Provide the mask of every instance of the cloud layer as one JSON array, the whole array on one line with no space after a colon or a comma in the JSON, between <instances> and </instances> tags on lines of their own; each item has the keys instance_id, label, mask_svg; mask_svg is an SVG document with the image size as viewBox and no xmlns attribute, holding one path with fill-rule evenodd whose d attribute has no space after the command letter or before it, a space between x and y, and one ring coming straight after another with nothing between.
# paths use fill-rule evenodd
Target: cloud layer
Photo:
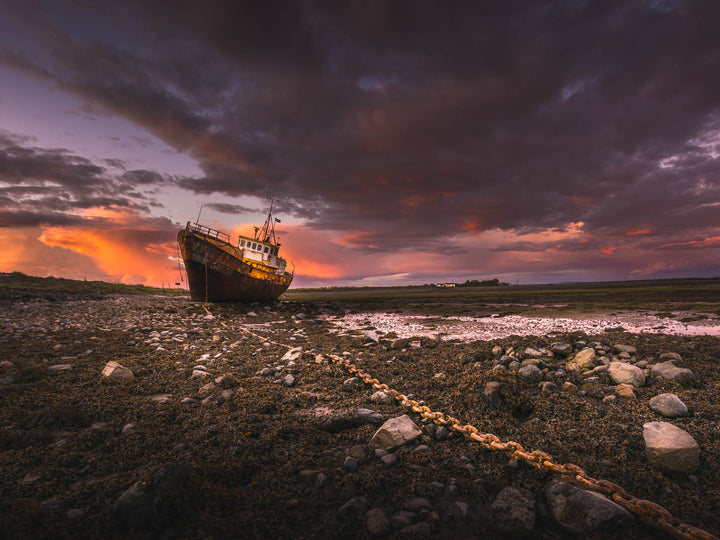
<instances>
[{"instance_id":1,"label":"cloud layer","mask_svg":"<svg viewBox=\"0 0 720 540\"><path fill-rule=\"evenodd\" d=\"M717 37L720 3L706 1L458 2L441 6L433 2L187 1L82 4L38 2L0 4L14 31L0 39L0 64L49 83L82 100L86 114L120 116L196 160L203 175L170 176L161 170L122 170L122 163L97 162L63 149L40 148L7 127L0 137L0 226L88 226L86 211L99 208L125 208L157 226L156 234L170 244L174 239L172 209L165 206L166 219L150 218L164 203L152 190L167 185L212 202L215 211L232 214L249 210L233 200L240 196L280 197L280 211L301 223L288 236L287 249L295 238L299 274L358 282L369 276L396 276L410 281L497 275L533 281L717 274L720 134L720 45ZM298 249L317 246L314 258Z\"/></svg>"}]
</instances>

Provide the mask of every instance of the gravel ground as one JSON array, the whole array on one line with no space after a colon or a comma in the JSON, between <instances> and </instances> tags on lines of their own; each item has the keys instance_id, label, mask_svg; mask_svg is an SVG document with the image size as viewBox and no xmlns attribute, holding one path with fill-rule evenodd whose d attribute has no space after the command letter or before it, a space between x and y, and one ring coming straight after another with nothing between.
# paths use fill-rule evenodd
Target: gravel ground
<instances>
[{"instance_id":1,"label":"gravel ground","mask_svg":"<svg viewBox=\"0 0 720 540\"><path fill-rule=\"evenodd\" d=\"M368 511L377 508L391 523L385 537L483 538L501 536L492 505L499 493L510 486L528 490L535 499L535 520L529 538L578 538L554 521L544 493L555 477L456 436L444 437L418 415L395 403L372 402L373 388L350 381L351 373L327 360L327 354L345 354L385 384L484 431L551 454L558 463L577 463L591 476L617 482L633 495L661 504L680 520L720 535L720 377L716 368L720 352L720 337L629 333L616 328L595 334L562 330L534 336L512 335L491 340L412 341L400 350L390 347L396 335L377 329L380 343L366 343L362 333L372 328L339 329L332 320L347 314L340 304L283 302L270 306L203 306L181 298L130 296L75 298L48 294L1 299L0 338L0 536L11 538L367 538L373 530ZM548 392L492 370L498 360L497 350L540 348L559 341L572 344L596 342L609 351L617 342L637 348L637 360L654 362L662 352L675 352L696 375L695 382L681 385L654 378L635 390L637 400L603 399L614 394L614 387L603 379L596 391L586 393ZM647 406L651 396L672 391L686 403L692 415L670 421L690 433L700 445L700 466L694 474L662 472L648 464L642 435L644 422L664 420ZM368 445L380 422L407 413L424 432L419 438L393 452L397 460L388 466ZM596 538L660 538L661 533L635 522L621 529L599 529L581 536ZM120 382L100 374L110 360L133 371L134 379ZM491 402L482 394L487 381L505 382L500 398ZM282 360L289 347L303 348L298 358ZM371 409L382 416L357 417L360 409ZM424 498L431 506L410 509ZM266 343L247 330L283 345Z\"/></svg>"}]
</instances>

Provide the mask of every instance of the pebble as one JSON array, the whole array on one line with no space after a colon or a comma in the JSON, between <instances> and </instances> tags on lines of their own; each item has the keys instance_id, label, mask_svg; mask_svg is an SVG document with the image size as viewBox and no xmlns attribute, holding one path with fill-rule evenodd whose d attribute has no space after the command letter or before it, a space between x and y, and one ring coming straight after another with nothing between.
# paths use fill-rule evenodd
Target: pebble
<instances>
[{"instance_id":1,"label":"pebble","mask_svg":"<svg viewBox=\"0 0 720 540\"><path fill-rule=\"evenodd\" d=\"M402 415L402 416L390 419L383 424L375 433L369 443L370 448L382 448L388 451L392 451L397 448L412 441L421 435L422 432L408 415Z\"/></svg>"}]
</instances>

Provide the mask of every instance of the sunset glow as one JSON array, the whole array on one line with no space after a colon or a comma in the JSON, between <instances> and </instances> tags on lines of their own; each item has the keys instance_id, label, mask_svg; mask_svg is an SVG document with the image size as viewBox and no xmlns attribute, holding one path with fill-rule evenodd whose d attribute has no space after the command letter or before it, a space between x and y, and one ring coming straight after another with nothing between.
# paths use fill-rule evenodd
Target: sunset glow
<instances>
[{"instance_id":1,"label":"sunset glow","mask_svg":"<svg viewBox=\"0 0 720 540\"><path fill-rule=\"evenodd\" d=\"M0 9L0 244L0 270L168 286L178 282L177 231L195 220L238 237L261 225L273 196L284 257L295 263L294 287L379 283L410 284L497 278L507 282L539 283L563 281L717 276L720 257L720 109L716 9L695 2L575 3L462 4L439 15L429 4L412 5L412 17L401 4L343 5L290 2L282 13L260 2L249 7L216 0L168 11L159 3L6 2Z\"/></svg>"}]
</instances>

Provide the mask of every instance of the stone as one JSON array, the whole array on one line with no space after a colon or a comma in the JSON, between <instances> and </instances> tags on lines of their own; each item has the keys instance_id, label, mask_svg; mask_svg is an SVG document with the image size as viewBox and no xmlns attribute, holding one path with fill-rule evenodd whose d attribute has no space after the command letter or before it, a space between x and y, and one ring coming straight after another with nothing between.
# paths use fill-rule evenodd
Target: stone
<instances>
[{"instance_id":1,"label":"stone","mask_svg":"<svg viewBox=\"0 0 720 540\"><path fill-rule=\"evenodd\" d=\"M105 366L102 371L102 376L109 379L127 381L136 379L133 373L130 369L123 366L115 361L109 361Z\"/></svg>"},{"instance_id":2,"label":"stone","mask_svg":"<svg viewBox=\"0 0 720 540\"><path fill-rule=\"evenodd\" d=\"M381 404L391 404L395 402L394 398L391 394L381 391L377 391L371 395L370 400L371 402Z\"/></svg>"},{"instance_id":3,"label":"stone","mask_svg":"<svg viewBox=\"0 0 720 540\"><path fill-rule=\"evenodd\" d=\"M579 390L577 386L577 385L568 381L565 381L560 389L564 392L572 394L578 394Z\"/></svg>"},{"instance_id":4,"label":"stone","mask_svg":"<svg viewBox=\"0 0 720 540\"><path fill-rule=\"evenodd\" d=\"M346 456L343 465L343 470L350 472L354 472L358 470L359 461L357 458L350 456Z\"/></svg>"},{"instance_id":5,"label":"stone","mask_svg":"<svg viewBox=\"0 0 720 540\"><path fill-rule=\"evenodd\" d=\"M382 448L390 452L414 440L422 434L422 430L415 424L411 418L406 415L390 419L383 424L375 433L369 443L370 448Z\"/></svg>"},{"instance_id":6,"label":"stone","mask_svg":"<svg viewBox=\"0 0 720 540\"><path fill-rule=\"evenodd\" d=\"M370 409L361 408L356 411L355 418L362 423L367 423L374 424L378 425L382 423L383 419L382 414Z\"/></svg>"},{"instance_id":7,"label":"stone","mask_svg":"<svg viewBox=\"0 0 720 540\"><path fill-rule=\"evenodd\" d=\"M286 374L282 379L282 385L286 387L290 387L294 386L296 382L295 377L291 374Z\"/></svg>"},{"instance_id":8,"label":"stone","mask_svg":"<svg viewBox=\"0 0 720 540\"><path fill-rule=\"evenodd\" d=\"M503 351L502 347L495 345L492 350L492 355L495 356L500 356L503 352Z\"/></svg>"},{"instance_id":9,"label":"stone","mask_svg":"<svg viewBox=\"0 0 720 540\"><path fill-rule=\"evenodd\" d=\"M542 395L550 395L556 391L557 391L557 385L554 383L549 381L545 381L540 383L540 390Z\"/></svg>"},{"instance_id":10,"label":"stone","mask_svg":"<svg viewBox=\"0 0 720 540\"><path fill-rule=\"evenodd\" d=\"M491 516L493 528L502 534L513 535L528 535L534 528L536 519L535 498L531 492L525 489L509 487L502 490L497 496L491 506Z\"/></svg>"},{"instance_id":11,"label":"stone","mask_svg":"<svg viewBox=\"0 0 720 540\"><path fill-rule=\"evenodd\" d=\"M398 350L400 350L408 347L410 342L411 341L407 338L400 338L393 340L391 344L391 349Z\"/></svg>"},{"instance_id":12,"label":"stone","mask_svg":"<svg viewBox=\"0 0 720 540\"><path fill-rule=\"evenodd\" d=\"M69 510L67 503L57 497L53 497L44 501L40 503L43 507L52 512L59 515L64 515Z\"/></svg>"},{"instance_id":13,"label":"stone","mask_svg":"<svg viewBox=\"0 0 720 540\"><path fill-rule=\"evenodd\" d=\"M592 369L595 365L596 354L594 348L585 348L580 350L571 361L567 362L566 368L569 370L587 370Z\"/></svg>"},{"instance_id":14,"label":"stone","mask_svg":"<svg viewBox=\"0 0 720 540\"><path fill-rule=\"evenodd\" d=\"M435 348L439 345L441 341L439 337L435 335L429 335L421 338L420 342L422 347L427 348Z\"/></svg>"},{"instance_id":15,"label":"stone","mask_svg":"<svg viewBox=\"0 0 720 540\"><path fill-rule=\"evenodd\" d=\"M664 352L659 355L658 362L673 362L678 361L678 362L682 361L681 355L675 352Z\"/></svg>"},{"instance_id":16,"label":"stone","mask_svg":"<svg viewBox=\"0 0 720 540\"><path fill-rule=\"evenodd\" d=\"M363 380L358 377L352 377L345 380L341 386L341 390L350 392L351 391L360 390L364 388L364 384Z\"/></svg>"},{"instance_id":17,"label":"stone","mask_svg":"<svg viewBox=\"0 0 720 540\"><path fill-rule=\"evenodd\" d=\"M426 522L418 522L407 526L398 531L395 537L399 540L413 540L421 538L429 538L432 534L432 527L430 523Z\"/></svg>"},{"instance_id":18,"label":"stone","mask_svg":"<svg viewBox=\"0 0 720 540\"><path fill-rule=\"evenodd\" d=\"M363 337L363 341L366 343L370 343L379 344L379 338L376 332L372 330L369 330L364 333Z\"/></svg>"},{"instance_id":19,"label":"stone","mask_svg":"<svg viewBox=\"0 0 720 540\"><path fill-rule=\"evenodd\" d=\"M383 510L379 508L373 508L366 513L365 518L365 524L370 537L384 537L390 533L390 524Z\"/></svg>"},{"instance_id":20,"label":"stone","mask_svg":"<svg viewBox=\"0 0 720 540\"><path fill-rule=\"evenodd\" d=\"M369 504L367 500L363 497L354 497L346 502L343 506L341 506L337 513L338 517L359 516L367 512Z\"/></svg>"},{"instance_id":21,"label":"stone","mask_svg":"<svg viewBox=\"0 0 720 540\"><path fill-rule=\"evenodd\" d=\"M614 344L613 347L613 351L617 354L622 354L624 353L628 355L628 359L632 355L636 355L636 348L633 346L622 344Z\"/></svg>"},{"instance_id":22,"label":"stone","mask_svg":"<svg viewBox=\"0 0 720 540\"><path fill-rule=\"evenodd\" d=\"M432 510L432 504L427 498L418 497L404 502L402 505L402 510L411 512L418 513L423 510Z\"/></svg>"},{"instance_id":23,"label":"stone","mask_svg":"<svg viewBox=\"0 0 720 540\"><path fill-rule=\"evenodd\" d=\"M601 527L620 529L632 522L634 518L627 510L598 493L584 490L565 482L553 482L546 490L546 498L552 514L557 523L567 531L576 534L588 534Z\"/></svg>"},{"instance_id":24,"label":"stone","mask_svg":"<svg viewBox=\"0 0 720 540\"><path fill-rule=\"evenodd\" d=\"M550 351L555 355L565 358L572 354L572 345L568 343L564 342L556 342L550 345Z\"/></svg>"},{"instance_id":25,"label":"stone","mask_svg":"<svg viewBox=\"0 0 720 540\"><path fill-rule=\"evenodd\" d=\"M533 364L529 364L524 366L520 368L518 373L520 377L526 384L530 385L534 385L541 381L543 377L543 373L538 366Z\"/></svg>"},{"instance_id":26,"label":"stone","mask_svg":"<svg viewBox=\"0 0 720 540\"><path fill-rule=\"evenodd\" d=\"M52 365L48 367L48 371L55 372L55 373L71 371L74 367L70 364L55 364L57 365Z\"/></svg>"},{"instance_id":27,"label":"stone","mask_svg":"<svg viewBox=\"0 0 720 540\"><path fill-rule=\"evenodd\" d=\"M671 393L663 393L651 398L649 402L649 406L652 410L665 417L669 418L673 418L689 416L689 412L687 406L681 401L679 397Z\"/></svg>"},{"instance_id":28,"label":"stone","mask_svg":"<svg viewBox=\"0 0 720 540\"><path fill-rule=\"evenodd\" d=\"M636 388L642 387L645 383L645 376L643 370L631 364L622 362L611 362L608 367L608 374L613 382L616 384L630 384Z\"/></svg>"},{"instance_id":29,"label":"stone","mask_svg":"<svg viewBox=\"0 0 720 540\"><path fill-rule=\"evenodd\" d=\"M619 384L615 389L615 393L619 398L628 400L632 400L637 399L632 385L628 384Z\"/></svg>"},{"instance_id":30,"label":"stone","mask_svg":"<svg viewBox=\"0 0 720 540\"><path fill-rule=\"evenodd\" d=\"M650 422L643 425L643 436L645 441L647 458L650 464L665 470L690 474L696 471L699 465L699 456L700 452L698 444L689 433L667 422Z\"/></svg>"},{"instance_id":31,"label":"stone","mask_svg":"<svg viewBox=\"0 0 720 540\"><path fill-rule=\"evenodd\" d=\"M695 377L694 373L689 368L681 368L674 365L673 361L665 361L667 362L656 363L651 369L651 376L662 378L666 380L684 384L690 383L694 381Z\"/></svg>"},{"instance_id":32,"label":"stone","mask_svg":"<svg viewBox=\"0 0 720 540\"><path fill-rule=\"evenodd\" d=\"M282 362L286 362L298 360L302 355L303 351L302 347L297 347L291 349L287 351L281 359Z\"/></svg>"}]
</instances>

